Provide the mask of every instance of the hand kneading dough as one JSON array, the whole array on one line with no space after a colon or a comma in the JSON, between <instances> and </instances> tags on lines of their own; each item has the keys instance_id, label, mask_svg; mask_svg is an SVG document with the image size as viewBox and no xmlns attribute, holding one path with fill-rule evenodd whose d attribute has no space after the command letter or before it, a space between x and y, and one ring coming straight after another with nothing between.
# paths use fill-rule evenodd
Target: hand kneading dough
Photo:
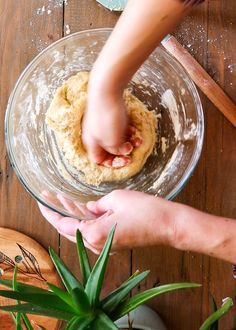
<instances>
[{"instance_id":1,"label":"hand kneading dough","mask_svg":"<svg viewBox=\"0 0 236 330\"><path fill-rule=\"evenodd\" d=\"M131 177L139 172L144 165L148 157L152 153L156 140L156 128L157 120L153 112L148 111L144 104L140 101L127 90L124 95L126 105L131 124L139 130L143 140L141 145L133 150L131 154L131 162L126 166L119 168L115 168L107 167L93 163L87 158L87 154L82 142L81 136L82 130L82 119L86 107L88 76L88 72L80 72L71 77L60 87L57 90L50 106L46 114L46 122L52 129L55 133L57 142L63 153L64 157L68 164L78 171L78 175L79 179L89 184L98 185L103 182L120 181Z\"/></svg>"}]
</instances>

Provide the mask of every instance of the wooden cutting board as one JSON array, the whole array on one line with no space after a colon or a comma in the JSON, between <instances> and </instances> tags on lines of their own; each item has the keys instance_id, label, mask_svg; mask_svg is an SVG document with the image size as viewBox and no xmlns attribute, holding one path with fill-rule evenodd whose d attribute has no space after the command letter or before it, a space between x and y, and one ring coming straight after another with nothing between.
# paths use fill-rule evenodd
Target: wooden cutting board
<instances>
[{"instance_id":1,"label":"wooden cutting board","mask_svg":"<svg viewBox=\"0 0 236 330\"><path fill-rule=\"evenodd\" d=\"M61 283L50 257L47 251L37 242L25 235L16 231L0 227L0 270L2 279L12 279L15 264L17 264L19 268L17 279L20 282L37 286L43 288L47 288L46 281L50 282L61 287ZM58 329L61 323L61 322L56 319L31 315L27 314L33 325L34 329L38 329L37 324L38 324L44 327L48 330ZM0 330L14 330L15 326L10 314L5 312L0 311ZM14 300L0 297L0 305L14 304ZM4 287L0 286L0 289L7 289Z\"/></svg>"}]
</instances>

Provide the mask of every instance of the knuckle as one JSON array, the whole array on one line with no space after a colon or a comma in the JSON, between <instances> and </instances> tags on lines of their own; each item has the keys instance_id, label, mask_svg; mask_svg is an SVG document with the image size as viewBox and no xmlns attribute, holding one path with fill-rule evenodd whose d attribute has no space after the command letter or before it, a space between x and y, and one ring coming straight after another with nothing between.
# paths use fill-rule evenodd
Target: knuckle
<instances>
[{"instance_id":1,"label":"knuckle","mask_svg":"<svg viewBox=\"0 0 236 330\"><path fill-rule=\"evenodd\" d=\"M111 195L112 200L115 200L121 197L123 191L120 189L116 189L118 190L115 190L110 193Z\"/></svg>"},{"instance_id":2,"label":"knuckle","mask_svg":"<svg viewBox=\"0 0 236 330\"><path fill-rule=\"evenodd\" d=\"M88 233L87 238L86 238L89 243L93 246L97 248L98 248L104 244L106 237L102 231L95 230L95 231Z\"/></svg>"}]
</instances>

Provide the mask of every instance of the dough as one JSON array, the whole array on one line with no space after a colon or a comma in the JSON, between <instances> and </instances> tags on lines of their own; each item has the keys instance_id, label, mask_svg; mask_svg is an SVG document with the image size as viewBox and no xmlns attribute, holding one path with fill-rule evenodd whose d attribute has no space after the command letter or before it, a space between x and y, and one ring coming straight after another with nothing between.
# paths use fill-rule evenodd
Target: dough
<instances>
[{"instance_id":1,"label":"dough","mask_svg":"<svg viewBox=\"0 0 236 330\"><path fill-rule=\"evenodd\" d=\"M98 185L103 182L107 182L118 181L130 178L141 170L150 154L152 153L156 140L156 132L157 120L154 112L148 111L144 104L140 101L127 90L124 94L124 97L131 124L139 130L142 138L142 143L139 147L135 147L131 154L131 162L125 166L120 168L107 167L92 163L87 157L86 151L83 145L81 137L82 120L86 105L88 80L89 76L88 72L81 72L71 77L60 87L57 90L50 106L46 114L46 122L55 133L57 142L63 153L65 159L70 166L77 171L79 179L89 184Z\"/></svg>"}]
</instances>

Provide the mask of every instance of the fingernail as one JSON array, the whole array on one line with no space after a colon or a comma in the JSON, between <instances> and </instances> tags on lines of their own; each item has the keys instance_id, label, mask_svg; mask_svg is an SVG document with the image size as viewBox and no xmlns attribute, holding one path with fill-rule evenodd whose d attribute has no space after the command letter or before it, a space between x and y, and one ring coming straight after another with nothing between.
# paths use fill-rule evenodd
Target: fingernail
<instances>
[{"instance_id":1,"label":"fingernail","mask_svg":"<svg viewBox=\"0 0 236 330\"><path fill-rule=\"evenodd\" d=\"M128 155L132 152L133 148L132 144L130 142L126 142L124 143L123 143L121 147L119 149L119 154L126 156Z\"/></svg>"},{"instance_id":2,"label":"fingernail","mask_svg":"<svg viewBox=\"0 0 236 330\"><path fill-rule=\"evenodd\" d=\"M131 142L134 148L135 147L139 147L142 143L142 139L139 137L134 137L136 138L131 138Z\"/></svg>"},{"instance_id":3,"label":"fingernail","mask_svg":"<svg viewBox=\"0 0 236 330\"><path fill-rule=\"evenodd\" d=\"M129 127L128 125L128 131L127 132L129 136L130 136L136 133L136 128L134 126L130 125Z\"/></svg>"},{"instance_id":4,"label":"fingernail","mask_svg":"<svg viewBox=\"0 0 236 330\"><path fill-rule=\"evenodd\" d=\"M114 156L112 155L108 155L106 158L106 159L100 164L106 167L112 167L112 162L114 158Z\"/></svg>"},{"instance_id":5,"label":"fingernail","mask_svg":"<svg viewBox=\"0 0 236 330\"><path fill-rule=\"evenodd\" d=\"M101 164L104 160L104 156L97 156L89 155L89 157L90 161L97 164Z\"/></svg>"},{"instance_id":6,"label":"fingernail","mask_svg":"<svg viewBox=\"0 0 236 330\"><path fill-rule=\"evenodd\" d=\"M90 201L88 202L87 202L86 206L89 211L94 212L96 209L96 201Z\"/></svg>"},{"instance_id":7,"label":"fingernail","mask_svg":"<svg viewBox=\"0 0 236 330\"><path fill-rule=\"evenodd\" d=\"M116 168L120 168L125 166L130 163L131 159L129 158L131 157L125 156L118 157L118 156L114 158L112 163L112 167Z\"/></svg>"}]
</instances>

